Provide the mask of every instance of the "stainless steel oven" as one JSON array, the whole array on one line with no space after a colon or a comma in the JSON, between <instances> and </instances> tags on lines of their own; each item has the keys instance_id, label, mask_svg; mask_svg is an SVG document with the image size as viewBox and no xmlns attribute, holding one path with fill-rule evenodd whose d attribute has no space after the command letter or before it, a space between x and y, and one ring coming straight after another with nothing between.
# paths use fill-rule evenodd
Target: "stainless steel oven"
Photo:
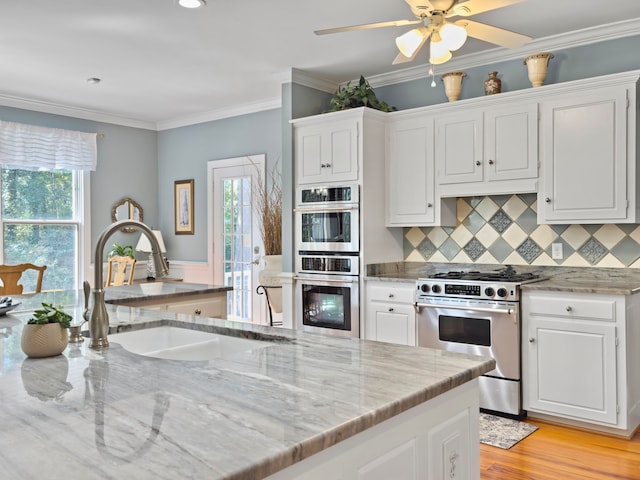
<instances>
[{"instance_id":1,"label":"stainless steel oven","mask_svg":"<svg viewBox=\"0 0 640 480\"><path fill-rule=\"evenodd\" d=\"M359 236L359 192L357 183L332 186L307 186L299 187L296 192L295 225L296 233L296 250L301 251L332 252L358 252L360 247Z\"/></svg>"},{"instance_id":2,"label":"stainless steel oven","mask_svg":"<svg viewBox=\"0 0 640 480\"><path fill-rule=\"evenodd\" d=\"M417 282L416 298L418 346L429 347L454 352L494 357L496 364L495 369L480 377L480 405L482 409L515 416L525 415L522 405L521 378L521 347L520 284L538 279L537 275L516 273L511 267L486 273L476 272L445 272L435 278L421 279Z\"/></svg>"},{"instance_id":3,"label":"stainless steel oven","mask_svg":"<svg viewBox=\"0 0 640 480\"><path fill-rule=\"evenodd\" d=\"M359 277L350 275L316 274L300 274L295 277L296 283L297 324L295 328L308 332L350 337L359 337Z\"/></svg>"}]
</instances>

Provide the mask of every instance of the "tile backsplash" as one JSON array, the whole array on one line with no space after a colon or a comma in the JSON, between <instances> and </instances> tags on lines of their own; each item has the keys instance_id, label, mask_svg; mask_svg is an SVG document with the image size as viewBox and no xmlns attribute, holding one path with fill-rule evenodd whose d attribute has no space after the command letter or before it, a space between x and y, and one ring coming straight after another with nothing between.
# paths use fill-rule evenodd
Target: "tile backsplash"
<instances>
[{"instance_id":1,"label":"tile backsplash","mask_svg":"<svg viewBox=\"0 0 640 480\"><path fill-rule=\"evenodd\" d=\"M537 200L536 194L523 194L457 198L457 227L422 227L404 228L404 261L420 261L454 263L474 263L553 266L591 266L613 268L635 267L640 269L640 224L538 225L536 216ZM563 259L552 259L552 247L553 243L561 243L563 252Z\"/></svg>"}]
</instances>

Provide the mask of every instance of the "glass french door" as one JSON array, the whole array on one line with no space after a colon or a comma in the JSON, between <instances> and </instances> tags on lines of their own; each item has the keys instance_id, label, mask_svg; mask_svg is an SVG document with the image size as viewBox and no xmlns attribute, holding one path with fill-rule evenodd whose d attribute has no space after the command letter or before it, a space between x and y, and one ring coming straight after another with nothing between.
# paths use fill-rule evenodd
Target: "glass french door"
<instances>
[{"instance_id":1,"label":"glass french door","mask_svg":"<svg viewBox=\"0 0 640 480\"><path fill-rule=\"evenodd\" d=\"M213 245L213 283L234 287L228 292L227 303L227 315L229 319L257 323L262 322L261 301L257 297L259 259L262 251L262 244L253 205L253 184L263 178L264 166L264 155L263 155L209 162L212 194L213 228L210 234Z\"/></svg>"}]
</instances>

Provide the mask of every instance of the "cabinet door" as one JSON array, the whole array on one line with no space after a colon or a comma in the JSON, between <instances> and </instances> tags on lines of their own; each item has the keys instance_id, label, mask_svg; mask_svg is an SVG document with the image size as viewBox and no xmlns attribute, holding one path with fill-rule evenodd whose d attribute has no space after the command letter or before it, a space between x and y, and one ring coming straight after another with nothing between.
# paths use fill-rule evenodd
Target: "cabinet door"
<instances>
[{"instance_id":1,"label":"cabinet door","mask_svg":"<svg viewBox=\"0 0 640 480\"><path fill-rule=\"evenodd\" d=\"M299 184L325 182L358 180L358 122L354 120L346 120L340 122L324 123L317 125L309 125L296 128L295 137L295 153Z\"/></svg>"},{"instance_id":2,"label":"cabinet door","mask_svg":"<svg viewBox=\"0 0 640 480\"><path fill-rule=\"evenodd\" d=\"M586 222L590 223L613 222L625 219L627 214L627 90L623 88L601 88L592 90L589 94L573 94L541 103L541 151L543 175L538 197L538 223Z\"/></svg>"},{"instance_id":3,"label":"cabinet door","mask_svg":"<svg viewBox=\"0 0 640 480\"><path fill-rule=\"evenodd\" d=\"M413 305L408 305L389 303L371 302L367 308L369 320L367 327L367 338L378 341L412 346L416 346L416 336L415 313Z\"/></svg>"},{"instance_id":4,"label":"cabinet door","mask_svg":"<svg viewBox=\"0 0 640 480\"><path fill-rule=\"evenodd\" d=\"M485 152L484 156L486 181L498 181L534 178L538 177L538 110L537 104L487 109L484 114Z\"/></svg>"},{"instance_id":5,"label":"cabinet door","mask_svg":"<svg viewBox=\"0 0 640 480\"><path fill-rule=\"evenodd\" d=\"M469 111L462 113L438 117L436 121L436 154L438 170L438 178L439 184L450 184L474 182L479 182L483 180L483 166L482 162L483 150L483 111Z\"/></svg>"},{"instance_id":6,"label":"cabinet door","mask_svg":"<svg viewBox=\"0 0 640 480\"><path fill-rule=\"evenodd\" d=\"M434 167L433 138L433 121L429 119L414 119L396 122L389 127L389 148L386 160L387 210L387 226L416 226L433 224L435 220Z\"/></svg>"},{"instance_id":7,"label":"cabinet door","mask_svg":"<svg viewBox=\"0 0 640 480\"><path fill-rule=\"evenodd\" d=\"M616 342L616 329L614 325L571 319L545 318L530 316L527 337L523 339L524 409L550 413L581 420L594 421L615 425L617 421Z\"/></svg>"}]
</instances>

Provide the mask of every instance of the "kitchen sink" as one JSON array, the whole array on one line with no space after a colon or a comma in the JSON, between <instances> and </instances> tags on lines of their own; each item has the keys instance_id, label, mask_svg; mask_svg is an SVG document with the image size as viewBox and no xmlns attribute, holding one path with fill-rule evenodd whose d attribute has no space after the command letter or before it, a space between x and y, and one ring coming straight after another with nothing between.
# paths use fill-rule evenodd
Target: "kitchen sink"
<instances>
[{"instance_id":1,"label":"kitchen sink","mask_svg":"<svg viewBox=\"0 0 640 480\"><path fill-rule=\"evenodd\" d=\"M205 361L222 358L229 358L242 353L264 348L272 344L266 341L241 338L213 333L176 327L163 326L159 327L114 334L109 336L109 342L121 345L125 350L137 354L150 357L175 360Z\"/></svg>"}]
</instances>

